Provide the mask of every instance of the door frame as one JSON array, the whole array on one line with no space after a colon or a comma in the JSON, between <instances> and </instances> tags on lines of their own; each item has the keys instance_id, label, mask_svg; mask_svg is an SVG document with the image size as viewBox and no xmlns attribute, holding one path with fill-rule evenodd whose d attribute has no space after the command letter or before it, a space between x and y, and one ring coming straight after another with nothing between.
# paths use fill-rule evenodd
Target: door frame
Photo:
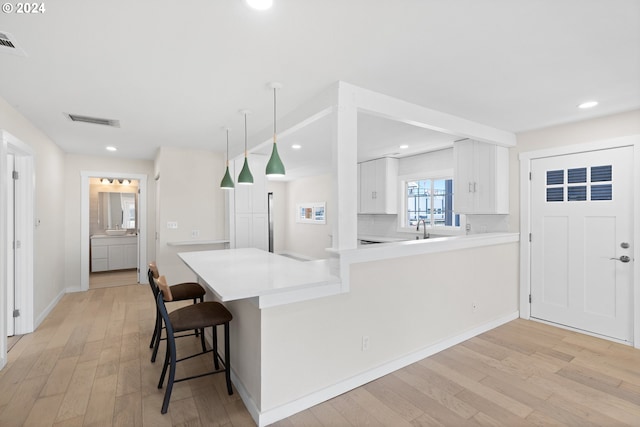
<instances>
[{"instance_id":1,"label":"door frame","mask_svg":"<svg viewBox=\"0 0 640 427\"><path fill-rule=\"evenodd\" d=\"M633 210L632 221L634 246L633 251L634 264L633 262L632 307L633 346L640 349L640 219L638 213L640 213L640 135L632 135L622 137L586 143L519 153L520 169L520 295L519 300L520 318L530 319L530 306L529 297L531 290L531 258L529 236L531 232L531 185L530 176L532 160L563 155L568 155L598 150L618 148L631 146L633 150L632 179L635 184L633 190Z\"/></svg>"},{"instance_id":2,"label":"door frame","mask_svg":"<svg viewBox=\"0 0 640 427\"><path fill-rule=\"evenodd\" d=\"M1 141L0 148L0 160L6 166L8 154L13 154L15 163L22 174L22 178L17 181L15 192L20 195L16 198L15 213L15 224L16 236L20 236L22 247L17 254L16 265L16 276L21 278L21 283L15 288L15 299L22 314L15 321L15 334L22 334L34 332L34 228L36 224L34 218L35 212L35 175L34 152L32 148L4 130L0 130ZM4 273L0 278L0 342L0 369L6 364L7 344L7 329L6 318L8 281ZM0 174L0 206L8 206L7 178L6 174ZM6 272L7 255L7 246L3 243L0 247L0 271ZM7 221L0 221L0 240L6 243L7 235Z\"/></svg>"},{"instance_id":3,"label":"door frame","mask_svg":"<svg viewBox=\"0 0 640 427\"><path fill-rule=\"evenodd\" d=\"M111 172L81 171L81 243L80 247L81 259L81 266L80 270L81 278L81 291L85 291L89 289L89 272L90 222L89 214L90 178L124 178L135 179L139 181L138 214L138 283L143 284L148 283L145 267L147 263L147 175L123 172Z\"/></svg>"}]
</instances>

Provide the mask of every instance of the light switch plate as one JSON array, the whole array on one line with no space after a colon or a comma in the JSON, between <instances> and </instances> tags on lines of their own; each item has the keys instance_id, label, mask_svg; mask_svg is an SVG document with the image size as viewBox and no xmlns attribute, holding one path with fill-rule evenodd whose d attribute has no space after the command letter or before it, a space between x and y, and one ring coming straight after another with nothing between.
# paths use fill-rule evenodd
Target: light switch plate
<instances>
[{"instance_id":1,"label":"light switch plate","mask_svg":"<svg viewBox=\"0 0 640 427\"><path fill-rule=\"evenodd\" d=\"M177 229L178 227L178 223L174 221L171 221L167 222L167 228L170 229Z\"/></svg>"}]
</instances>

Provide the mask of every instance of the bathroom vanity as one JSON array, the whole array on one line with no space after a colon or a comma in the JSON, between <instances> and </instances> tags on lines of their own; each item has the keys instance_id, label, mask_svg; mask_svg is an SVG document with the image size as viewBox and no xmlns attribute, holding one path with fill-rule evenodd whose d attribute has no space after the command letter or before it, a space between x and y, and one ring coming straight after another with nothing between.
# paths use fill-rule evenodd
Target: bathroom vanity
<instances>
[{"instance_id":1,"label":"bathroom vanity","mask_svg":"<svg viewBox=\"0 0 640 427\"><path fill-rule=\"evenodd\" d=\"M95 235L91 237L91 272L95 272L137 268L137 258L138 252L137 235L131 235L113 236L105 235Z\"/></svg>"}]
</instances>

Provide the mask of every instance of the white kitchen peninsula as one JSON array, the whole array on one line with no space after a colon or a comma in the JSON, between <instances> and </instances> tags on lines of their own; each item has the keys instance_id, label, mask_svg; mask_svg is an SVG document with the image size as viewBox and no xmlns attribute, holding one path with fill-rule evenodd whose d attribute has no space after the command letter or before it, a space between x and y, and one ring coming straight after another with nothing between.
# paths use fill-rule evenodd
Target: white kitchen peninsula
<instances>
[{"instance_id":1,"label":"white kitchen peninsula","mask_svg":"<svg viewBox=\"0 0 640 427\"><path fill-rule=\"evenodd\" d=\"M517 317L518 296L517 279L518 235L513 233L494 233L382 244L332 252L340 262L340 280L329 271L330 261L300 261L253 248L179 253L180 257L210 291L206 299L221 299L234 316L231 326L232 381L257 424L266 425L338 395Z\"/></svg>"}]
</instances>

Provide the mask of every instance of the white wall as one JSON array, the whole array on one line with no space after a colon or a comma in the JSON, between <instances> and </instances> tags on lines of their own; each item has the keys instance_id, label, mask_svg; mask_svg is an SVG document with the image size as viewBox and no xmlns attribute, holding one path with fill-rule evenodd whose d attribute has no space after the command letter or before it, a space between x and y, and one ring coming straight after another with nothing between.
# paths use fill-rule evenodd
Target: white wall
<instances>
[{"instance_id":1,"label":"white wall","mask_svg":"<svg viewBox=\"0 0 640 427\"><path fill-rule=\"evenodd\" d=\"M155 212L154 208L155 204L154 198L155 190L153 178L153 162L149 160L128 159L111 156L90 156L74 154L66 154L64 175L65 185L65 230L64 251L66 256L65 265L65 287L72 289L79 289L81 285L81 203L82 196L81 185L81 172L112 172L125 174L144 174L148 175L147 188L147 259L153 259L155 254L153 240L155 232Z\"/></svg>"},{"instance_id":2,"label":"white wall","mask_svg":"<svg viewBox=\"0 0 640 427\"><path fill-rule=\"evenodd\" d=\"M517 134L518 145L510 149L510 218L509 231L519 232L520 227L520 205L519 182L520 166L518 158L520 153L548 148L580 144L635 134L640 134L640 110L623 113L585 121L555 126L543 129Z\"/></svg>"},{"instance_id":3,"label":"white wall","mask_svg":"<svg viewBox=\"0 0 640 427\"><path fill-rule=\"evenodd\" d=\"M355 376L396 361L455 336L517 313L518 305L518 243L511 243L455 251L354 264L351 269L350 293L262 310L262 367L262 385L260 410L267 411L341 382L348 382ZM370 350L362 351L362 336L369 336ZM464 268L460 268L460 260L464 260Z\"/></svg>"},{"instance_id":4,"label":"white wall","mask_svg":"<svg viewBox=\"0 0 640 427\"><path fill-rule=\"evenodd\" d=\"M41 221L34 231L34 318L37 319L66 288L64 273L65 253L62 249L65 239L64 229L65 219L65 188L64 181L65 161L64 154L58 146L16 110L0 97L0 127L14 136L33 149L35 153L35 219Z\"/></svg>"},{"instance_id":5,"label":"white wall","mask_svg":"<svg viewBox=\"0 0 640 427\"><path fill-rule=\"evenodd\" d=\"M161 274L165 275L169 283L174 283L194 280L194 275L177 256L178 251L221 249L224 245L186 246L168 246L167 243L174 242L224 239L227 234L225 227L225 190L220 189L219 185L225 171L225 160L224 153L168 147L161 147L155 160L155 176L160 176L156 182L158 203L158 239L155 259ZM178 229L168 229L166 224L170 221L178 223ZM198 230L200 234L196 237L191 236L194 230Z\"/></svg>"},{"instance_id":6,"label":"white wall","mask_svg":"<svg viewBox=\"0 0 640 427\"><path fill-rule=\"evenodd\" d=\"M317 176L301 178L287 183L285 238L284 251L292 254L314 259L324 259L329 257L326 248L331 248L332 223L337 220L337 209L333 206L332 185L332 177L328 175ZM296 205L307 202L326 202L326 224L297 223L295 217Z\"/></svg>"}]
</instances>

